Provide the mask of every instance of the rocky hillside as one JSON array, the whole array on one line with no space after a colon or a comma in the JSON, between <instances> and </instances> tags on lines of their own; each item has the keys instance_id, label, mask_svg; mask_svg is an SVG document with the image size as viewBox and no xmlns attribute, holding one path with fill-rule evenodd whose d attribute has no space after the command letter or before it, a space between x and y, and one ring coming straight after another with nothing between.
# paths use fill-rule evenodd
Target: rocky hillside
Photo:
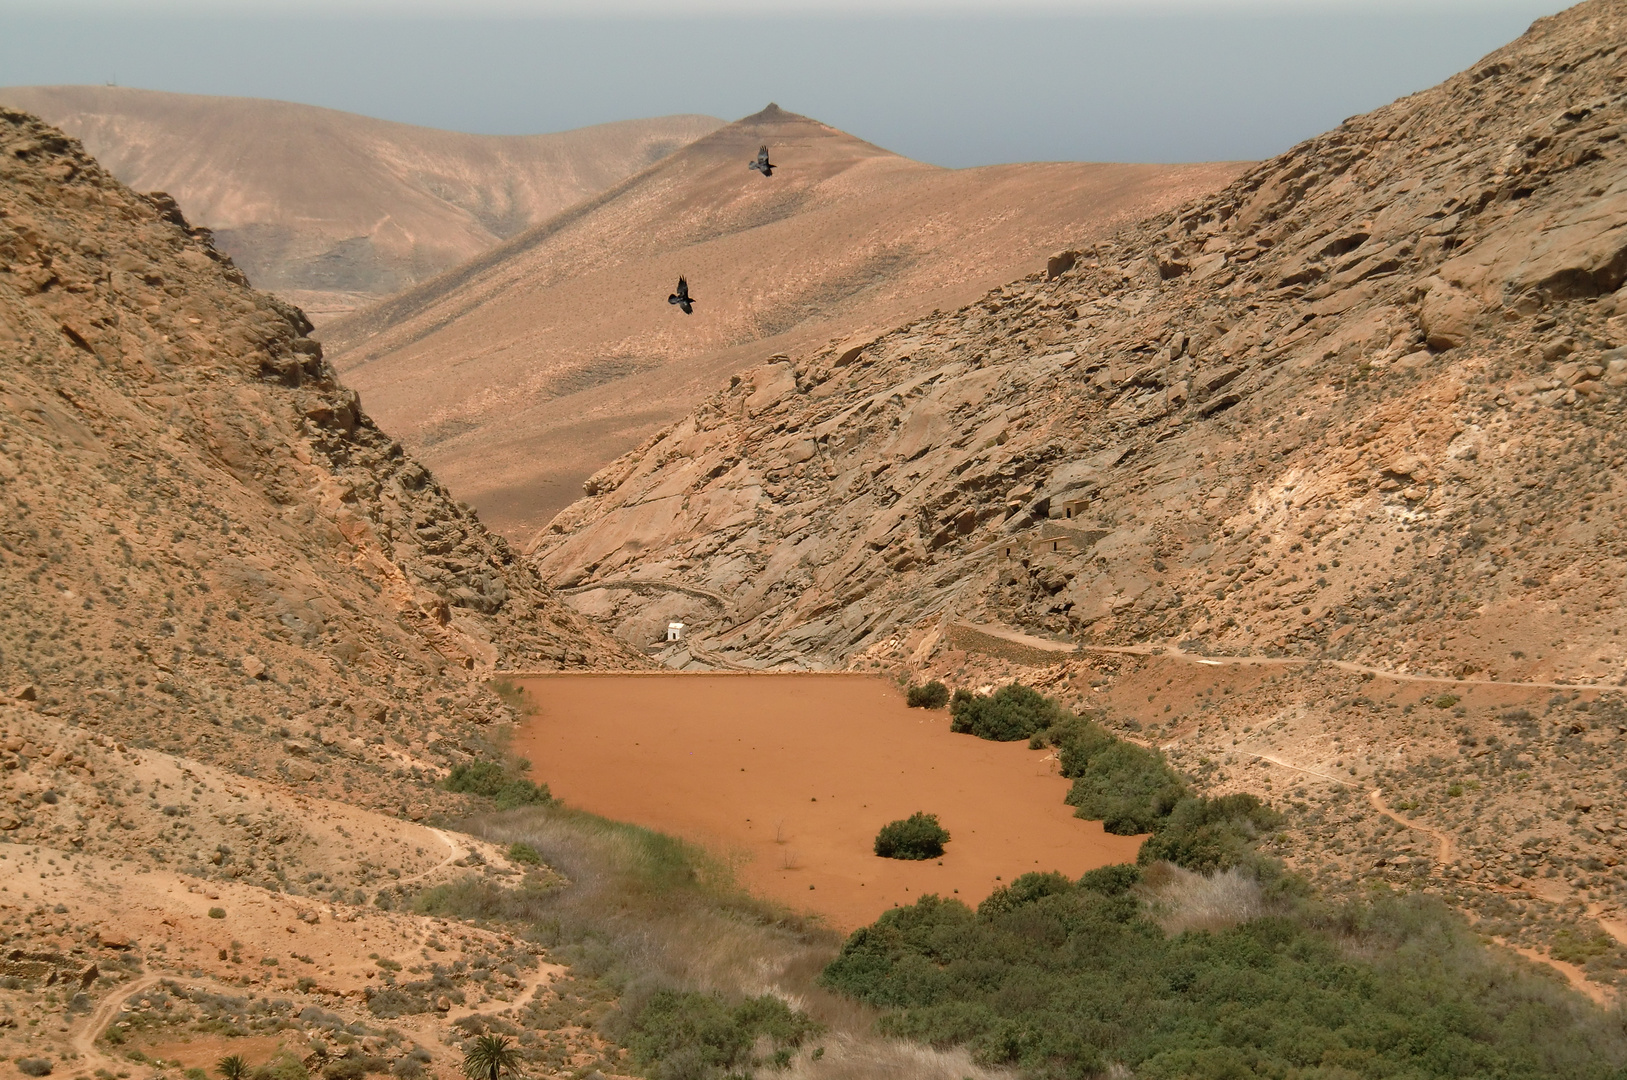
<instances>
[{"instance_id":1,"label":"rocky hillside","mask_svg":"<svg viewBox=\"0 0 1627 1080\"><path fill-rule=\"evenodd\" d=\"M357 315L322 326L320 335L344 378L366 395L379 418L512 541L527 538L579 495L581 481L691 409L732 372L769 352L804 352L864 331L871 335L936 308L953 309L1039 264L1061 242L1096 235L1218 188L1242 171L1238 163L1181 165L1034 163L951 170L911 161L812 119L771 106L707 135L625 182L447 273ZM687 275L697 304L691 317L664 303L680 275ZM765 143L777 165L772 178L746 169Z\"/></svg>"},{"instance_id":2,"label":"rocky hillside","mask_svg":"<svg viewBox=\"0 0 1627 1080\"><path fill-rule=\"evenodd\" d=\"M131 193L60 132L25 114L0 109L0 593L0 986L0 1053L12 1075L174 1076L237 1053L283 1077L454 1074L461 1039L529 1003L524 1056L537 1075L558 1075L614 1055L549 986L566 974L536 943L401 909L417 890L472 880L545 889L562 883L550 869L430 824L492 805L438 783L457 764L501 759L500 725L514 714L483 682L506 667L602 667L638 662L551 597L524 563L371 422L325 361L301 312L246 286L240 273L167 199ZM534 803L542 794L527 783L512 790Z\"/></svg>"},{"instance_id":3,"label":"rocky hillside","mask_svg":"<svg viewBox=\"0 0 1627 1080\"><path fill-rule=\"evenodd\" d=\"M256 285L301 305L319 323L425 280L614 185L722 125L714 118L689 115L625 121L548 134L511 136L475 135L414 126L289 102L96 86L0 87L0 103L32 113L73 135L115 176L139 191L170 192L190 220L215 230L216 242Z\"/></svg>"},{"instance_id":4,"label":"rocky hillside","mask_svg":"<svg viewBox=\"0 0 1627 1080\"><path fill-rule=\"evenodd\" d=\"M1627 127L1627 2L1598 0L1536 23L1525 36L1442 85L1352 120L1251 170L1225 189L1082 248L956 312L933 315L859 345L763 359L691 414L587 481L587 497L560 514L529 548L534 564L580 608L640 646L670 616L696 628L671 664L820 667L927 656L953 621L995 623L1081 643L1169 645L1189 652L1339 658L1399 671L1619 685L1627 675L1623 604L1627 378Z\"/></svg>"},{"instance_id":5,"label":"rocky hillside","mask_svg":"<svg viewBox=\"0 0 1627 1080\"><path fill-rule=\"evenodd\" d=\"M349 747L441 743L436 753L449 762L460 734L507 711L473 681L505 667L626 665L629 658L550 596L527 567L367 417L355 393L338 383L300 311L245 286L242 275L168 201L128 191L61 133L22 113L0 112L0 588L0 691L52 718L251 772L315 773L280 744L291 732L335 729ZM369 775L384 776L400 763L373 761Z\"/></svg>"}]
</instances>

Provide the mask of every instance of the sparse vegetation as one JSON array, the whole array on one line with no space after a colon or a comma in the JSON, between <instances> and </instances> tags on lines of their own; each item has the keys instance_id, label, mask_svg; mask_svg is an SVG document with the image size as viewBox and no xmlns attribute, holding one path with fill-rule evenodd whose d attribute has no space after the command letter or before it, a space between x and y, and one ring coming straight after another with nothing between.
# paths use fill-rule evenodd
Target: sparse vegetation
<instances>
[{"instance_id":1,"label":"sparse vegetation","mask_svg":"<svg viewBox=\"0 0 1627 1080\"><path fill-rule=\"evenodd\" d=\"M892 821L879 831L874 841L875 855L885 858L903 860L923 860L941 857L950 838L948 831L941 826L936 815L916 811L909 818Z\"/></svg>"},{"instance_id":2,"label":"sparse vegetation","mask_svg":"<svg viewBox=\"0 0 1627 1080\"><path fill-rule=\"evenodd\" d=\"M912 708L941 709L950 701L949 688L939 680L933 680L922 684L910 686L907 692L907 705Z\"/></svg>"},{"instance_id":3,"label":"sparse vegetation","mask_svg":"<svg viewBox=\"0 0 1627 1080\"><path fill-rule=\"evenodd\" d=\"M789 1061L800 1032L815 1031L817 1017L759 1000L762 968L807 972L792 992L822 998L811 978L836 950L838 938L738 889L726 867L696 847L668 836L563 807L555 803L476 820L469 827L504 846L523 842L569 881L534 871L516 888L480 875L420 892L412 905L421 912L500 925L546 945L552 955L571 965L570 975L517 1013L520 1025L537 1029L587 1028L638 1053L646 1076L722 1077L724 1066L706 1065L737 1044L740 1027L770 1039L730 1066L734 1071ZM625 1072L612 1057L599 1067L606 1072ZM837 1005L838 1016L851 1016L848 1005Z\"/></svg>"},{"instance_id":4,"label":"sparse vegetation","mask_svg":"<svg viewBox=\"0 0 1627 1080\"><path fill-rule=\"evenodd\" d=\"M42 1058L18 1057L15 1063L19 1071L28 1076L35 1077L41 1077L49 1075L53 1070L52 1061Z\"/></svg>"},{"instance_id":5,"label":"sparse vegetation","mask_svg":"<svg viewBox=\"0 0 1627 1080\"><path fill-rule=\"evenodd\" d=\"M533 710L525 694L524 688L507 678L495 678L488 685L491 691L517 714L522 717L531 715Z\"/></svg>"}]
</instances>

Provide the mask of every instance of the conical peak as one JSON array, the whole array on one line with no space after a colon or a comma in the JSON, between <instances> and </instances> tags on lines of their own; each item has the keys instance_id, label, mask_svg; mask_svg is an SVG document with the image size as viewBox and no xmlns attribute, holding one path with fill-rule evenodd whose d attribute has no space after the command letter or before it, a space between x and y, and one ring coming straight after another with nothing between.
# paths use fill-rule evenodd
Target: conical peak
<instances>
[{"instance_id":1,"label":"conical peak","mask_svg":"<svg viewBox=\"0 0 1627 1080\"><path fill-rule=\"evenodd\" d=\"M742 124L782 122L808 119L798 114L792 113L779 107L776 103L770 102L767 106L758 112L742 118L737 122Z\"/></svg>"}]
</instances>

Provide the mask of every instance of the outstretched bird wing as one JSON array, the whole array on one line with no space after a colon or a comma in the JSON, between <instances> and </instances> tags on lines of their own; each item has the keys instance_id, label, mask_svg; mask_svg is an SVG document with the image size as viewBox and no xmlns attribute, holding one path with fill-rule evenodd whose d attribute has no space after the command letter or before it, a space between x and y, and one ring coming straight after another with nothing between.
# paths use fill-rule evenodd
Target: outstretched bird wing
<instances>
[{"instance_id":1,"label":"outstretched bird wing","mask_svg":"<svg viewBox=\"0 0 1627 1080\"><path fill-rule=\"evenodd\" d=\"M760 148L757 160L758 167L767 166L769 163L769 148L765 145Z\"/></svg>"},{"instance_id":2,"label":"outstretched bird wing","mask_svg":"<svg viewBox=\"0 0 1627 1080\"><path fill-rule=\"evenodd\" d=\"M689 295L686 277L680 276L676 291L668 297L668 303L679 306L685 314L691 314L693 300Z\"/></svg>"}]
</instances>

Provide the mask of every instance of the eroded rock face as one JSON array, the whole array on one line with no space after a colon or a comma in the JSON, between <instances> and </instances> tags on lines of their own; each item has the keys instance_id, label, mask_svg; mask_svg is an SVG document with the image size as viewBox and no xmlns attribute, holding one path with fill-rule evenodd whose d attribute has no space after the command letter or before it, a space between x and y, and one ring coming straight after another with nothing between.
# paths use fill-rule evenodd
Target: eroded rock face
<instances>
[{"instance_id":1,"label":"eroded rock face","mask_svg":"<svg viewBox=\"0 0 1627 1080\"><path fill-rule=\"evenodd\" d=\"M136 195L112 179L70 139L25 114L0 110L0 594L0 686L30 685L25 699L46 713L253 768L274 771L281 755L273 740L232 751L231 729L280 715L285 728L343 723L361 736L491 720L503 709L471 682L503 667L618 666L637 661L548 594L530 569L368 419L355 394L337 381L301 312L249 287L204 231L190 228L169 199ZM306 781L309 765L295 761L286 773Z\"/></svg>"},{"instance_id":2,"label":"eroded rock face","mask_svg":"<svg viewBox=\"0 0 1627 1080\"><path fill-rule=\"evenodd\" d=\"M586 589L636 579L719 597L687 653L696 660L757 666L846 666L859 655L901 657L948 619L985 620L1098 642L1183 641L1193 648L1346 656L1392 665L1617 680L1627 660L1610 631L1622 623L1624 438L1627 240L1622 59L1627 3L1587 3L1534 25L1526 36L1442 85L1351 121L1256 168L1222 192L1123 232L960 310L747 373L684 421L608 467L528 548L545 579ZM596 608L610 626L628 617L624 597Z\"/></svg>"}]
</instances>

